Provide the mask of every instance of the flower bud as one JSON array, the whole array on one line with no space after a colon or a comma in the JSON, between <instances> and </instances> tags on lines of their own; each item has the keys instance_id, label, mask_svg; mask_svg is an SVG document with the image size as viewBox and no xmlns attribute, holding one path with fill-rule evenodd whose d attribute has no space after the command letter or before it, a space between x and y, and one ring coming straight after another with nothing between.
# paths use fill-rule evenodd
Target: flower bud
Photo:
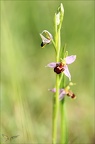
<instances>
[{"instance_id":1,"label":"flower bud","mask_svg":"<svg viewBox=\"0 0 95 144\"><path fill-rule=\"evenodd\" d=\"M62 2L58 8L56 16L56 23L57 25L61 25L63 20L64 12L64 8Z\"/></svg>"}]
</instances>

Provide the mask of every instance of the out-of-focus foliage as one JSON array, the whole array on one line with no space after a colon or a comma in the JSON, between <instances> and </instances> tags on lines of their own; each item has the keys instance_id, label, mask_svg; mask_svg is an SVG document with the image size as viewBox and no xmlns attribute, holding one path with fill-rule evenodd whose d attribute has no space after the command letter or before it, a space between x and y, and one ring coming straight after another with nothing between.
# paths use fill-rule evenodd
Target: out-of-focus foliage
<instances>
[{"instance_id":1,"label":"out-of-focus foliage","mask_svg":"<svg viewBox=\"0 0 95 144\"><path fill-rule=\"evenodd\" d=\"M48 63L55 60L54 50L51 44L41 50L41 46L40 48L41 40L39 34L42 30L47 29L50 33L54 34L54 25L53 27L54 14L57 8L61 2L63 2L65 13L62 29L62 45L67 44L67 50L69 51L69 55L76 54L77 56L76 62L69 67L72 75L72 79L77 85L72 88L78 99L74 100L67 97L66 98L67 119L68 123L69 143L78 144L90 144L95 142L94 135L94 69L94 17L95 19L94 10L94 1L29 1L2 1L1 2L1 86L1 133L0 137L2 142L4 142L4 138L1 134L5 134L11 137L11 136L20 135L11 142L20 143L51 143L52 114L52 93L48 92L48 88L54 87L55 81L55 74L52 70L45 67Z\"/></svg>"}]
</instances>

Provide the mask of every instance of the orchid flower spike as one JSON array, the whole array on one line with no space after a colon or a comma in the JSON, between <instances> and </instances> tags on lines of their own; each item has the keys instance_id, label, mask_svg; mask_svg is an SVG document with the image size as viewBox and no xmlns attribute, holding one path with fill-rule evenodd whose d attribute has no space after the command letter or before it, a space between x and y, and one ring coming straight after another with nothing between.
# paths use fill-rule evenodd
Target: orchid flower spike
<instances>
[{"instance_id":1,"label":"orchid flower spike","mask_svg":"<svg viewBox=\"0 0 95 144\"><path fill-rule=\"evenodd\" d=\"M72 56L68 56L65 58L60 62L53 62L48 64L47 67L54 68L54 72L58 74L62 73L63 72L69 79L71 82L71 75L68 68L68 65L74 62L76 58L76 55L70 55Z\"/></svg>"},{"instance_id":2,"label":"orchid flower spike","mask_svg":"<svg viewBox=\"0 0 95 144\"><path fill-rule=\"evenodd\" d=\"M48 44L52 41L53 37L52 37L51 33L46 30L43 30L41 34L40 32L40 34L42 41L41 45L42 49L46 44Z\"/></svg>"}]
</instances>

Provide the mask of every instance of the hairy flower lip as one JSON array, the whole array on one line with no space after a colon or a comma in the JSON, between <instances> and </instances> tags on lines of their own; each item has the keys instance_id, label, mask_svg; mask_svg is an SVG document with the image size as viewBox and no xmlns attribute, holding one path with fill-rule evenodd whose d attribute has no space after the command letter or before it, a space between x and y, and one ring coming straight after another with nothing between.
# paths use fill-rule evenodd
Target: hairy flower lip
<instances>
[{"instance_id":1,"label":"hairy flower lip","mask_svg":"<svg viewBox=\"0 0 95 144\"><path fill-rule=\"evenodd\" d=\"M71 75L68 68L68 65L72 63L76 60L76 55L70 55L72 56L68 56L62 60L66 63L64 64L63 65L63 69L65 70L59 70L61 71L57 73L57 72L55 73L60 74L62 72L68 77L71 82ZM57 68L57 64L60 64L62 62L52 62L48 64L47 67L54 68L54 69Z\"/></svg>"},{"instance_id":2,"label":"hairy flower lip","mask_svg":"<svg viewBox=\"0 0 95 144\"><path fill-rule=\"evenodd\" d=\"M64 64L62 64L61 61L58 65L57 63L55 68L54 66L54 73L55 71L58 75L59 74L65 70L64 68Z\"/></svg>"}]
</instances>

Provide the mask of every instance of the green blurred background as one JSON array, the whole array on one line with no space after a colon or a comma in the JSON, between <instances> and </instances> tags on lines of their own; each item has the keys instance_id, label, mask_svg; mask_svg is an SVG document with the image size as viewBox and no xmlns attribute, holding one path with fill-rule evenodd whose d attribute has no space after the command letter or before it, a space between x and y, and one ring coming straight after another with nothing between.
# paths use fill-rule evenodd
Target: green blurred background
<instances>
[{"instance_id":1,"label":"green blurred background","mask_svg":"<svg viewBox=\"0 0 95 144\"><path fill-rule=\"evenodd\" d=\"M76 54L77 56L76 62L69 66L72 75L72 79L77 85L72 88L78 99L73 100L67 97L66 98L66 102L67 116L68 126L69 144L90 144L95 143L94 132L94 70L94 30L94 15L95 5L94 1L58 1L18 1L1 1L1 86L1 132L0 139L3 144L5 140L2 136L3 133L9 136L18 135L20 136L12 141L14 143L23 143L51 144L52 122L52 93L48 92L48 88L53 88L55 84L55 74L52 70L44 67L50 62L55 61L55 57L54 50L52 44L49 45L43 49L40 48L41 40L39 34L46 28L50 33L54 34L54 24L53 26L54 15L60 3L62 2L64 6L65 12L64 20L62 28L62 44L67 44L67 50L69 51L69 55ZM60 131L59 129L58 138L60 137Z\"/></svg>"}]
</instances>

